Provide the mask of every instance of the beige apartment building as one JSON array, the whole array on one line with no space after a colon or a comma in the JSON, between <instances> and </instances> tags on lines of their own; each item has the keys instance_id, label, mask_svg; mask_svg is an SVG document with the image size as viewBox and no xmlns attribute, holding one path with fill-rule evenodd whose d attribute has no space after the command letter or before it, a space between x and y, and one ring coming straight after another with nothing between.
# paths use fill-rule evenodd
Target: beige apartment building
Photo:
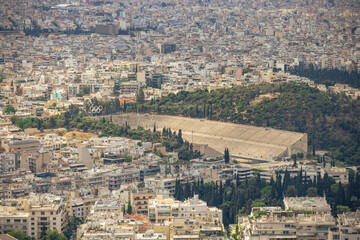
<instances>
[{"instance_id":1,"label":"beige apartment building","mask_svg":"<svg viewBox=\"0 0 360 240\"><path fill-rule=\"evenodd\" d=\"M35 201L27 199L20 199L16 202L12 202L10 206L0 206L0 234L5 234L11 231L22 231L29 236L38 239L48 230L52 230L56 229L60 232L66 230L68 219L68 213L65 205L63 202L54 200L53 202L49 201Z\"/></svg>"},{"instance_id":2,"label":"beige apartment building","mask_svg":"<svg viewBox=\"0 0 360 240\"><path fill-rule=\"evenodd\" d=\"M154 199L156 197L156 193L155 192L145 191L140 191L138 192L131 192L130 195L130 202L133 208L134 213L142 214L144 215L148 215L148 209L149 201L150 199Z\"/></svg>"},{"instance_id":3,"label":"beige apartment building","mask_svg":"<svg viewBox=\"0 0 360 240\"><path fill-rule=\"evenodd\" d=\"M32 153L36 152L40 150L40 142L36 140L24 140L20 141L10 140L12 141L4 142L2 143L2 147L8 152L14 151L12 152L23 152Z\"/></svg>"}]
</instances>

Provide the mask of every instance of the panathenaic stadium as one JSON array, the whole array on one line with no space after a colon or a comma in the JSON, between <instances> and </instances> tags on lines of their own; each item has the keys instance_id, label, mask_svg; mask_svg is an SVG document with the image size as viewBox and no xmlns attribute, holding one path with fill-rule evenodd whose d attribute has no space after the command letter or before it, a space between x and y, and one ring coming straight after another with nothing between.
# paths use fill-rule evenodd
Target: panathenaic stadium
<instances>
[{"instance_id":1,"label":"panathenaic stadium","mask_svg":"<svg viewBox=\"0 0 360 240\"><path fill-rule=\"evenodd\" d=\"M181 129L183 138L196 146L203 154L222 155L226 147L229 149L230 155L234 158L254 160L265 160L263 161L277 160L291 156L291 154L300 152L307 153L307 134L260 127L207 120L164 115L138 114L123 114L112 116L113 122L124 124L126 123L134 128L140 126L153 130L154 124L159 132L165 127L177 132Z\"/></svg>"}]
</instances>

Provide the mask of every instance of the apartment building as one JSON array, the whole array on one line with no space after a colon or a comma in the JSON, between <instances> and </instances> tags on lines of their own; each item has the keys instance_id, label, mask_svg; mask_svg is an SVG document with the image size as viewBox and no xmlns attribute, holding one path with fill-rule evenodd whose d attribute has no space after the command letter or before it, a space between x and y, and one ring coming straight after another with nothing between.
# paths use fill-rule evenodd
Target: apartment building
<instances>
[{"instance_id":1,"label":"apartment building","mask_svg":"<svg viewBox=\"0 0 360 240\"><path fill-rule=\"evenodd\" d=\"M0 154L0 173L10 172L15 171L18 167L19 169L20 161L20 155L14 152L5 152Z\"/></svg>"},{"instance_id":2,"label":"apartment building","mask_svg":"<svg viewBox=\"0 0 360 240\"><path fill-rule=\"evenodd\" d=\"M222 224L222 210L219 209L215 207L208 207L206 202L200 200L198 195L196 195L192 198L188 199L183 202L180 203L179 212L179 213L178 217L182 218L203 217L209 217L213 219L218 219L219 223Z\"/></svg>"},{"instance_id":3,"label":"apartment building","mask_svg":"<svg viewBox=\"0 0 360 240\"><path fill-rule=\"evenodd\" d=\"M346 213L338 214L338 218L337 225L329 230L329 232L328 239L347 240L355 240L360 239L360 212L359 210L355 212L350 212Z\"/></svg>"},{"instance_id":4,"label":"apartment building","mask_svg":"<svg viewBox=\"0 0 360 240\"><path fill-rule=\"evenodd\" d=\"M293 213L286 213L279 207L256 207L258 208L253 208L249 218L252 222L248 227L245 232L245 237L248 237L249 239L258 240L263 239L265 240L281 238L290 239L296 239L296 220ZM243 223L242 222L241 218L239 218L239 224Z\"/></svg>"},{"instance_id":5,"label":"apartment building","mask_svg":"<svg viewBox=\"0 0 360 240\"><path fill-rule=\"evenodd\" d=\"M120 84L120 94L123 95L127 95L136 94L136 93L140 87L140 83L138 82L132 81L130 82L124 82Z\"/></svg>"},{"instance_id":6,"label":"apartment building","mask_svg":"<svg viewBox=\"0 0 360 240\"><path fill-rule=\"evenodd\" d=\"M67 228L68 214L65 204L59 200L49 201L39 201L35 199L25 199L24 200L20 200L11 203L11 206L0 206L0 234L5 234L11 231L21 231L33 238L39 239L42 234L49 230L57 229L59 232L63 232Z\"/></svg>"},{"instance_id":7,"label":"apartment building","mask_svg":"<svg viewBox=\"0 0 360 240\"><path fill-rule=\"evenodd\" d=\"M33 237L37 239L41 236L41 234L45 232L50 229L56 229L60 232L62 232L66 229L68 221L68 215L67 209L64 203L60 202L52 202L54 203L49 202L45 203L38 202L33 204L30 204L28 209L30 221L30 227L29 236Z\"/></svg>"},{"instance_id":8,"label":"apartment building","mask_svg":"<svg viewBox=\"0 0 360 240\"><path fill-rule=\"evenodd\" d=\"M218 209L214 207L208 207L206 203L198 198L198 195L195 195L194 197L183 202L178 201L172 198L165 197L161 195L157 195L156 198L149 200L149 221L155 223L163 223L166 221L171 221L176 218L182 218L186 219L199 217L200 218L204 217L205 218L217 219L220 225L222 223L222 210Z\"/></svg>"},{"instance_id":9,"label":"apartment building","mask_svg":"<svg viewBox=\"0 0 360 240\"><path fill-rule=\"evenodd\" d=\"M178 217L179 211L180 202L176 200L173 198L166 197L162 195L158 195L153 199L149 199L149 208L148 213L149 221L153 223L163 223L166 221L172 221L173 217Z\"/></svg>"},{"instance_id":10,"label":"apartment building","mask_svg":"<svg viewBox=\"0 0 360 240\"><path fill-rule=\"evenodd\" d=\"M293 197L295 198L284 197L284 210L280 207L259 207L253 208L249 217L239 217L238 222L240 226L244 228L243 234L245 239L254 240L287 239L318 240L328 240L329 230L335 226L335 220L332 216L330 206L323 197Z\"/></svg>"},{"instance_id":11,"label":"apartment building","mask_svg":"<svg viewBox=\"0 0 360 240\"><path fill-rule=\"evenodd\" d=\"M289 210L301 212L305 212L307 211L312 212L317 215L322 216L331 214L331 208L329 204L327 202L325 197L285 197L283 201L285 210L289 211Z\"/></svg>"},{"instance_id":12,"label":"apartment building","mask_svg":"<svg viewBox=\"0 0 360 240\"><path fill-rule=\"evenodd\" d=\"M154 230L151 229L145 232L146 233L135 234L135 240L166 240L166 234L159 233L155 233Z\"/></svg>"},{"instance_id":13,"label":"apartment building","mask_svg":"<svg viewBox=\"0 0 360 240\"><path fill-rule=\"evenodd\" d=\"M71 199L69 206L69 215L80 219L84 219L86 216L86 208L85 203L81 200L83 199Z\"/></svg>"},{"instance_id":14,"label":"apartment building","mask_svg":"<svg viewBox=\"0 0 360 240\"><path fill-rule=\"evenodd\" d=\"M149 200L155 198L156 194L155 192L147 191L139 191L137 192L131 192L130 195L130 202L133 208L133 210L134 212L139 214L148 215L148 210Z\"/></svg>"},{"instance_id":15,"label":"apartment building","mask_svg":"<svg viewBox=\"0 0 360 240\"><path fill-rule=\"evenodd\" d=\"M138 170L118 170L108 175L106 180L109 190L115 190L120 188L122 184L126 184L138 181L140 180L140 171Z\"/></svg>"},{"instance_id":16,"label":"apartment building","mask_svg":"<svg viewBox=\"0 0 360 240\"><path fill-rule=\"evenodd\" d=\"M320 171L322 177L324 177L325 173L327 173L329 177L332 177L335 181L337 183L348 184L349 179L348 178L348 173L347 169L343 168L333 167L329 168L327 167L325 168L321 168Z\"/></svg>"},{"instance_id":17,"label":"apartment building","mask_svg":"<svg viewBox=\"0 0 360 240\"><path fill-rule=\"evenodd\" d=\"M0 234L7 234L8 232L15 231L21 231L26 234L30 234L29 213L22 212L16 210L16 207L5 207L1 206L0 209Z\"/></svg>"},{"instance_id":18,"label":"apartment building","mask_svg":"<svg viewBox=\"0 0 360 240\"><path fill-rule=\"evenodd\" d=\"M2 147L8 152L23 152L32 153L36 152L40 150L40 142L36 140L10 140L10 141L2 143Z\"/></svg>"},{"instance_id":19,"label":"apartment building","mask_svg":"<svg viewBox=\"0 0 360 240\"><path fill-rule=\"evenodd\" d=\"M223 226L218 222L216 218L215 219L203 217L199 218L200 217L195 217L190 219L180 218L174 219L172 223L170 235L170 239L175 240L191 239L192 240L200 240L211 239L222 240L226 239L222 230Z\"/></svg>"},{"instance_id":20,"label":"apartment building","mask_svg":"<svg viewBox=\"0 0 360 240\"><path fill-rule=\"evenodd\" d=\"M39 151L40 152L30 154L26 156L26 160L29 165L29 169L34 173L36 173L44 171L46 167L50 162L50 156L49 152Z\"/></svg>"},{"instance_id":21,"label":"apartment building","mask_svg":"<svg viewBox=\"0 0 360 240\"><path fill-rule=\"evenodd\" d=\"M192 176L184 176L177 178L172 177L170 178L160 178L162 177L148 178L144 179L145 187L147 188L164 190L168 192L170 193L168 194L174 194L175 190L176 180L179 180L181 184L184 184L188 182L191 183L198 180L199 176L200 175L196 175Z\"/></svg>"}]
</instances>

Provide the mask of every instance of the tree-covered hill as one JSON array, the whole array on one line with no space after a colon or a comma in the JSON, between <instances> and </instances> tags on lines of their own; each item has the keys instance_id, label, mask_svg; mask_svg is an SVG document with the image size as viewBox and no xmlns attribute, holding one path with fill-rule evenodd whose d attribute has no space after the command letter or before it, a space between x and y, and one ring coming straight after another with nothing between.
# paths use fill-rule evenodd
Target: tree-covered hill
<instances>
[{"instance_id":1,"label":"tree-covered hill","mask_svg":"<svg viewBox=\"0 0 360 240\"><path fill-rule=\"evenodd\" d=\"M360 72L356 71L347 71L335 69L330 70L324 69L315 69L313 65L311 64L306 68L301 69L299 68L292 68L290 69L290 73L296 75L309 78L318 84L324 84L328 86L331 86L337 84L337 83L342 84L347 84L355 88L360 88Z\"/></svg>"},{"instance_id":2,"label":"tree-covered hill","mask_svg":"<svg viewBox=\"0 0 360 240\"><path fill-rule=\"evenodd\" d=\"M154 112L161 114L167 114L201 118L267 127L308 133L310 149L315 146L316 150L331 150L336 159L348 163L360 163L360 100L349 99L345 94L334 94L322 92L315 88L302 84L287 83L285 84L266 84L234 87L229 89L220 89L209 92L205 91L187 92L183 91L176 94L169 94L168 96L155 101L150 101L143 103L127 104L125 111Z\"/></svg>"}]
</instances>

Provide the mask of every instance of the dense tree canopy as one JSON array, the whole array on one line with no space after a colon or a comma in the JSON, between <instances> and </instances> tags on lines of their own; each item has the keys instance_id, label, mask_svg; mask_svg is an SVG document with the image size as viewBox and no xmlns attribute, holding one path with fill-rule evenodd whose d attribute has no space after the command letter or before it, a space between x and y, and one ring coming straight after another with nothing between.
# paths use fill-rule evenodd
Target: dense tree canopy
<instances>
[{"instance_id":1,"label":"dense tree canopy","mask_svg":"<svg viewBox=\"0 0 360 240\"><path fill-rule=\"evenodd\" d=\"M300 69L301 68L294 68L290 69L290 73L300 76L309 78L318 84L323 84L329 86L330 86L334 85L338 83L343 84L348 84L353 87L360 89L360 73L357 71L345 71L336 69L330 70L322 69L317 71L311 63L309 67Z\"/></svg>"},{"instance_id":2,"label":"dense tree canopy","mask_svg":"<svg viewBox=\"0 0 360 240\"><path fill-rule=\"evenodd\" d=\"M6 105L5 110L4 109L5 113L16 113L17 110L11 105Z\"/></svg>"},{"instance_id":3,"label":"dense tree canopy","mask_svg":"<svg viewBox=\"0 0 360 240\"><path fill-rule=\"evenodd\" d=\"M360 164L360 100L351 99L344 94L334 94L322 92L315 88L302 84L287 83L285 84L269 84L253 85L245 87L235 87L228 89L220 89L209 92L200 90L193 92L182 91L177 94L169 94L168 96L155 101L148 101L143 104L127 104L127 108L121 111L154 112L160 114L167 114L201 118L267 127L272 127L278 129L308 133L309 145L314 147L318 150L331 150L334 157L338 160L353 164Z\"/></svg>"},{"instance_id":4,"label":"dense tree canopy","mask_svg":"<svg viewBox=\"0 0 360 240\"><path fill-rule=\"evenodd\" d=\"M333 215L349 210L354 211L360 207L360 175L355 175L352 170L349 174L349 184L345 185L336 182L330 177L326 173L323 178L319 175L313 179L306 178L306 172L300 170L297 176L291 177L289 172L287 171L277 173L276 178L269 183L260 178L259 174L252 178L246 179L241 182L237 176L233 181L227 180L224 184L221 182L204 183L203 179L196 182L183 184L182 186L179 179L176 183L174 197L179 200L183 200L192 197L195 193L210 206L215 206L223 210L223 221L225 225L235 223L238 215L249 215L252 207L263 206L282 206L284 196L293 197L300 196L306 196L313 197L326 195L326 198L332 209Z\"/></svg>"}]
</instances>

